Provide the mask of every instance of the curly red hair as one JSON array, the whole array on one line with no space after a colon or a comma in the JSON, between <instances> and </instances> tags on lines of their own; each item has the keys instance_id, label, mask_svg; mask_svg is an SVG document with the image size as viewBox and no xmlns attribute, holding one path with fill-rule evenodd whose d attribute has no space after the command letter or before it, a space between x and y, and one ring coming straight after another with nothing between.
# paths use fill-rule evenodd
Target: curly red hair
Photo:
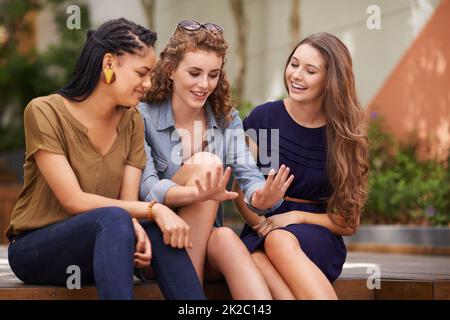
<instances>
[{"instance_id":1,"label":"curly red hair","mask_svg":"<svg viewBox=\"0 0 450 320\"><path fill-rule=\"evenodd\" d=\"M163 50L160 54L160 58L152 75L152 86L146 97L146 101L150 103L157 103L167 100L173 94L172 81L169 77L176 69L184 57L186 53L201 50L217 53L222 59L222 64L217 86L208 98L210 104L215 118L224 119L227 123L231 118L231 112L233 108L231 100L231 92L230 85L224 70L226 53L228 48L228 44L221 33L211 31L204 28L194 31L187 31L178 27Z\"/></svg>"}]
</instances>

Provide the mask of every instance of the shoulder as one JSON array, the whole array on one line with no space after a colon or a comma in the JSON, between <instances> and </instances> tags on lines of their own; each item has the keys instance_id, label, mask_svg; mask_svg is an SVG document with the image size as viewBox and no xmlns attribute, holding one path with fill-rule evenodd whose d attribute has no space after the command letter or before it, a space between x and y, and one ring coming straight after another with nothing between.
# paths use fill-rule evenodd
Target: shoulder
<instances>
[{"instance_id":1,"label":"shoulder","mask_svg":"<svg viewBox=\"0 0 450 320\"><path fill-rule=\"evenodd\" d=\"M159 112L160 109L165 107L168 105L168 101L164 101L162 102L157 103L149 102L141 102L139 103L137 108L141 114L150 116L159 113Z\"/></svg>"},{"instance_id":2,"label":"shoulder","mask_svg":"<svg viewBox=\"0 0 450 320\"><path fill-rule=\"evenodd\" d=\"M38 97L31 100L26 107L24 111L24 118L26 122L28 119L32 118L38 121L51 121L59 117L62 111L62 104L63 102L62 97L56 94L51 95Z\"/></svg>"},{"instance_id":3,"label":"shoulder","mask_svg":"<svg viewBox=\"0 0 450 320\"><path fill-rule=\"evenodd\" d=\"M242 120L240 116L239 111L235 109L232 109L229 113L228 121L223 118L217 119L216 117L216 120L218 124L222 123L226 123L223 128L226 129L235 129L241 127L242 127Z\"/></svg>"},{"instance_id":4,"label":"shoulder","mask_svg":"<svg viewBox=\"0 0 450 320\"><path fill-rule=\"evenodd\" d=\"M276 116L281 109L283 105L283 100L278 100L276 101L272 101L259 105L252 109L248 116L244 120L244 126L247 128L254 128L256 129L264 126L268 126L272 119L279 118Z\"/></svg>"},{"instance_id":5,"label":"shoulder","mask_svg":"<svg viewBox=\"0 0 450 320\"><path fill-rule=\"evenodd\" d=\"M257 106L249 113L249 117L258 117L265 116L269 114L272 114L278 110L279 110L283 103L283 101L282 100L278 100L276 101L270 101L263 104Z\"/></svg>"},{"instance_id":6,"label":"shoulder","mask_svg":"<svg viewBox=\"0 0 450 320\"><path fill-rule=\"evenodd\" d=\"M232 121L238 120L242 119L240 117L239 111L235 109L234 109L228 114L230 114L231 120Z\"/></svg>"},{"instance_id":7,"label":"shoulder","mask_svg":"<svg viewBox=\"0 0 450 320\"><path fill-rule=\"evenodd\" d=\"M247 118L251 116L253 117L265 114L269 111L270 107L274 104L276 104L276 102L268 102L261 105L259 105L253 108L250 112L245 118ZM241 118L239 111L240 110L234 109L229 113L233 122L235 120L240 120Z\"/></svg>"},{"instance_id":8,"label":"shoulder","mask_svg":"<svg viewBox=\"0 0 450 320\"><path fill-rule=\"evenodd\" d=\"M52 110L60 110L60 107L63 100L60 96L56 94L52 94L52 95L36 97L29 102L26 108L27 109L33 109Z\"/></svg>"},{"instance_id":9,"label":"shoulder","mask_svg":"<svg viewBox=\"0 0 450 320\"><path fill-rule=\"evenodd\" d=\"M145 115L149 113L150 111L151 105L149 103L145 102L140 102L137 107L137 109L140 113L141 115Z\"/></svg>"},{"instance_id":10,"label":"shoulder","mask_svg":"<svg viewBox=\"0 0 450 320\"><path fill-rule=\"evenodd\" d=\"M143 118L142 118L140 110L139 110L136 108L133 107L126 110L128 111L125 111L129 114L128 116L131 120L130 122L134 127L138 125L142 126L143 124Z\"/></svg>"},{"instance_id":11,"label":"shoulder","mask_svg":"<svg viewBox=\"0 0 450 320\"><path fill-rule=\"evenodd\" d=\"M166 104L166 102L159 103L141 102L138 104L137 111L138 109L140 115L144 120L146 122L152 122L156 126L160 111Z\"/></svg>"}]
</instances>

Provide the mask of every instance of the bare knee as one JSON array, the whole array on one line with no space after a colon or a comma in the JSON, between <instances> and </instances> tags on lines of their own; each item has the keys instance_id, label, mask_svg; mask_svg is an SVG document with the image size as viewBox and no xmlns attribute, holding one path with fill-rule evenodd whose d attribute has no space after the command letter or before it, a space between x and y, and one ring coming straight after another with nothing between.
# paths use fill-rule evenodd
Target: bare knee
<instances>
[{"instance_id":1,"label":"bare knee","mask_svg":"<svg viewBox=\"0 0 450 320\"><path fill-rule=\"evenodd\" d=\"M223 256L229 253L240 254L240 250L246 249L242 242L233 230L227 227L220 227L216 228L213 228L208 241L208 254L217 255L221 255Z\"/></svg>"},{"instance_id":2,"label":"bare knee","mask_svg":"<svg viewBox=\"0 0 450 320\"><path fill-rule=\"evenodd\" d=\"M200 152L196 153L184 163L189 164L210 165L216 166L219 165L223 165L223 164L220 158L216 155L212 153L208 152Z\"/></svg>"},{"instance_id":3,"label":"bare knee","mask_svg":"<svg viewBox=\"0 0 450 320\"><path fill-rule=\"evenodd\" d=\"M217 246L222 246L226 245L231 244L236 241L240 241L239 239L233 230L227 227L216 227L218 228L213 228L208 241L208 245Z\"/></svg>"},{"instance_id":4,"label":"bare knee","mask_svg":"<svg viewBox=\"0 0 450 320\"><path fill-rule=\"evenodd\" d=\"M294 235L287 231L283 230L273 230L266 236L264 244L264 248L266 253L269 257L277 254L286 252L291 253L300 249L299 243L297 239Z\"/></svg>"},{"instance_id":5,"label":"bare knee","mask_svg":"<svg viewBox=\"0 0 450 320\"><path fill-rule=\"evenodd\" d=\"M200 152L195 154L189 159L184 164L187 174L188 179L185 184L188 185L195 185L195 180L202 182L206 181L208 171L213 182L216 177L217 169L223 167L222 162L219 157L211 153L207 152Z\"/></svg>"}]
</instances>

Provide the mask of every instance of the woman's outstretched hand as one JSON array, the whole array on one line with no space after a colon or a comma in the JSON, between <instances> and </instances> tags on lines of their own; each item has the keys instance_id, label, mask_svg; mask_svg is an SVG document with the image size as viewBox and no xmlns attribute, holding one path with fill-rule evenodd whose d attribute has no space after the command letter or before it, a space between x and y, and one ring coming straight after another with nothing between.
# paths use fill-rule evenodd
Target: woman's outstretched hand
<instances>
[{"instance_id":1,"label":"woman's outstretched hand","mask_svg":"<svg viewBox=\"0 0 450 320\"><path fill-rule=\"evenodd\" d=\"M220 201L230 200L238 197L238 193L236 192L227 191L226 188L231 175L231 169L229 166L224 173L222 165L218 165L215 173L212 178L212 174L209 170L206 175L206 179L203 184L199 179L195 179L195 184L197 188L197 197L199 201L213 200Z\"/></svg>"},{"instance_id":2,"label":"woman's outstretched hand","mask_svg":"<svg viewBox=\"0 0 450 320\"><path fill-rule=\"evenodd\" d=\"M263 188L255 191L252 196L251 201L251 205L255 208L259 209L264 210L268 209L275 205L280 199L282 199L286 191L294 179L293 175L289 176L290 169L283 164L275 175L275 169L271 169L265 184Z\"/></svg>"}]
</instances>

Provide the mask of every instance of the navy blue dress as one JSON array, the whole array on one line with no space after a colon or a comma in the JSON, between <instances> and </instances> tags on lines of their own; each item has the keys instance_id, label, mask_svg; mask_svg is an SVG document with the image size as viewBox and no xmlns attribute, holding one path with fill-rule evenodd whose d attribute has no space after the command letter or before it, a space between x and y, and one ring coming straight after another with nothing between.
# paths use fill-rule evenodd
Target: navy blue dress
<instances>
[{"instance_id":1,"label":"navy blue dress","mask_svg":"<svg viewBox=\"0 0 450 320\"><path fill-rule=\"evenodd\" d=\"M286 110L284 103L282 100L266 103L255 108L243 122L244 130L253 129L257 130L264 129L279 129L279 144L274 137L273 145L271 133L266 134L268 142L257 140L265 135L256 136L256 140L259 150L257 162L260 169L273 167L276 169L283 164L289 167L295 178L285 194L290 197L318 201L323 201L330 196L331 190L326 170L326 154L325 127L313 128L306 128L295 122ZM282 228L295 235L305 253L319 268L326 276L331 283L340 275L346 257L346 248L342 237L334 234L324 227L310 224L292 224ZM326 213L326 204L309 204L285 201L282 205L273 212L266 214L266 217L294 210L298 210L316 213ZM249 226L245 224L240 237L250 252L263 247L264 240ZM273 158L278 152L279 164L267 160Z\"/></svg>"}]
</instances>

